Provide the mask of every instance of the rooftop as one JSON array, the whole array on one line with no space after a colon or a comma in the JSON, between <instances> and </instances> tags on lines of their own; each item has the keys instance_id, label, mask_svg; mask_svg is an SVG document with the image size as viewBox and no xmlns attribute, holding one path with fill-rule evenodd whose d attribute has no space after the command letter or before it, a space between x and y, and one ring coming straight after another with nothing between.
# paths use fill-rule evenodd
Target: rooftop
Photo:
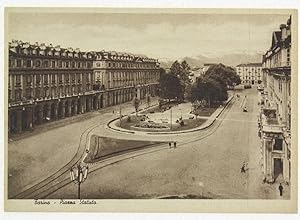
<instances>
[{"instance_id":1,"label":"rooftop","mask_svg":"<svg viewBox=\"0 0 300 220\"><path fill-rule=\"evenodd\" d=\"M29 54L29 51L42 51L44 56L45 54L50 56L60 54L64 56L69 56L69 54L75 55L75 56L79 55L83 55L84 56L88 55L88 58L93 58L95 57L99 59L120 60L129 61L152 62L158 62L158 60L157 59L149 58L147 56L139 54L133 54L124 52L108 51L103 50L95 51L82 52L79 48L74 49L71 47L65 48L61 48L61 46L60 45L54 46L50 43L51 44L40 43L36 42L35 44L32 44L28 42L24 42L20 40L12 40L9 44L9 51L12 53L17 53L16 47L17 48L21 49L25 55ZM33 54L38 56L41 52L37 52Z\"/></svg>"},{"instance_id":2,"label":"rooftop","mask_svg":"<svg viewBox=\"0 0 300 220\"><path fill-rule=\"evenodd\" d=\"M262 67L262 63L249 63L245 64L240 64L236 66L238 67Z\"/></svg>"}]
</instances>

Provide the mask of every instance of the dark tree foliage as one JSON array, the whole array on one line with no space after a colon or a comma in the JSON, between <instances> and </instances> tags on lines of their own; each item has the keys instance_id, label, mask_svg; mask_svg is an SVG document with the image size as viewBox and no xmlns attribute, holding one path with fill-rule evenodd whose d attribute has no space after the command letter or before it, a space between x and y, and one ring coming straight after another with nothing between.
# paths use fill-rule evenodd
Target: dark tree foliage
<instances>
[{"instance_id":1,"label":"dark tree foliage","mask_svg":"<svg viewBox=\"0 0 300 220\"><path fill-rule=\"evenodd\" d=\"M213 65L209 67L209 68L205 74L204 77L206 77L214 79L225 86L230 86L237 85L241 83L240 77L238 76L236 72L232 67L226 66L222 64L216 64L218 65Z\"/></svg>"},{"instance_id":2,"label":"dark tree foliage","mask_svg":"<svg viewBox=\"0 0 300 220\"><path fill-rule=\"evenodd\" d=\"M181 87L179 78L176 75L169 73L162 75L159 82L160 88L160 97L168 99L177 99L181 96L182 92L182 87Z\"/></svg>"},{"instance_id":3,"label":"dark tree foliage","mask_svg":"<svg viewBox=\"0 0 300 220\"><path fill-rule=\"evenodd\" d=\"M180 63L176 60L171 66L170 71L170 73L176 76L180 79L180 84L182 93L181 94L179 97L183 100L185 95L187 97L188 95L186 90L187 88L191 83L190 78L189 80L190 67L186 61L185 60Z\"/></svg>"},{"instance_id":4,"label":"dark tree foliage","mask_svg":"<svg viewBox=\"0 0 300 220\"><path fill-rule=\"evenodd\" d=\"M191 92L191 101L201 100L205 100L209 105L209 107L211 103L221 102L227 100L228 96L227 91L227 87L237 85L241 83L240 79L233 68L226 66L222 64L218 64L210 67L205 74L201 77L192 85Z\"/></svg>"},{"instance_id":5,"label":"dark tree foliage","mask_svg":"<svg viewBox=\"0 0 300 220\"><path fill-rule=\"evenodd\" d=\"M191 91L191 99L192 101L201 100L205 100L208 104L210 108L211 104L212 103L221 102L227 100L228 97L226 87L216 80L212 78L206 77L202 77L197 80L195 84L193 84Z\"/></svg>"}]
</instances>

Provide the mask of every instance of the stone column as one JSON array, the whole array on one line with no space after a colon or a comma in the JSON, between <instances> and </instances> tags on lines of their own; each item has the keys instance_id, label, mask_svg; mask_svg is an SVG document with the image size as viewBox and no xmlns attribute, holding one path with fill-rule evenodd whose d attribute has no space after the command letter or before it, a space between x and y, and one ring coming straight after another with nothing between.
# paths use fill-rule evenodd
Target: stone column
<instances>
[{"instance_id":1,"label":"stone column","mask_svg":"<svg viewBox=\"0 0 300 220\"><path fill-rule=\"evenodd\" d=\"M79 100L78 100L74 102L74 107L73 105L74 110L72 111L74 111L74 115L76 115L78 111L78 104Z\"/></svg>"},{"instance_id":2,"label":"stone column","mask_svg":"<svg viewBox=\"0 0 300 220\"><path fill-rule=\"evenodd\" d=\"M54 103L54 120L57 120L58 118L58 104L56 103Z\"/></svg>"},{"instance_id":3,"label":"stone column","mask_svg":"<svg viewBox=\"0 0 300 220\"><path fill-rule=\"evenodd\" d=\"M69 117L73 114L72 113L71 109L72 111L71 106L72 108L71 104L71 100L67 100L69 101L66 101L67 107L67 114L66 112L67 117Z\"/></svg>"},{"instance_id":4,"label":"stone column","mask_svg":"<svg viewBox=\"0 0 300 220\"><path fill-rule=\"evenodd\" d=\"M289 182L289 167L288 152L288 147L286 142L284 140L284 150L285 152L283 160L283 176L285 181L288 182Z\"/></svg>"},{"instance_id":5,"label":"stone column","mask_svg":"<svg viewBox=\"0 0 300 220\"><path fill-rule=\"evenodd\" d=\"M41 124L43 119L43 106L39 105L41 106L38 106L38 110L37 115L38 113L37 117L37 120L38 124Z\"/></svg>"},{"instance_id":6,"label":"stone column","mask_svg":"<svg viewBox=\"0 0 300 220\"><path fill-rule=\"evenodd\" d=\"M272 149L272 140L271 138L267 138L265 141L266 153L266 178L267 182L273 182L274 178L273 180L273 166Z\"/></svg>"},{"instance_id":7,"label":"stone column","mask_svg":"<svg viewBox=\"0 0 300 220\"><path fill-rule=\"evenodd\" d=\"M26 109L26 120L25 118L26 122L26 128L32 129L33 125L33 119L32 121L33 117L33 108L31 107L27 108Z\"/></svg>"},{"instance_id":8,"label":"stone column","mask_svg":"<svg viewBox=\"0 0 300 220\"><path fill-rule=\"evenodd\" d=\"M47 113L46 117L50 118L51 120L51 107L49 103L46 108L47 108Z\"/></svg>"},{"instance_id":9,"label":"stone column","mask_svg":"<svg viewBox=\"0 0 300 220\"><path fill-rule=\"evenodd\" d=\"M86 97L86 103L87 103L86 107L86 111L89 112L91 109L91 102L90 97Z\"/></svg>"},{"instance_id":10,"label":"stone column","mask_svg":"<svg viewBox=\"0 0 300 220\"><path fill-rule=\"evenodd\" d=\"M90 99L91 104L90 105L90 110L95 110L94 107L94 99L93 95Z\"/></svg>"}]
</instances>

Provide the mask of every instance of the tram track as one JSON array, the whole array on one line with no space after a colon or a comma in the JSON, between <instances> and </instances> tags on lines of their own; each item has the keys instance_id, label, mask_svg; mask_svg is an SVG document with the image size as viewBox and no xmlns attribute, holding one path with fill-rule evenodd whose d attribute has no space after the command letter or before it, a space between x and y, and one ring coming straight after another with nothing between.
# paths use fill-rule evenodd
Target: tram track
<instances>
[{"instance_id":1,"label":"tram track","mask_svg":"<svg viewBox=\"0 0 300 220\"><path fill-rule=\"evenodd\" d=\"M86 146L87 139L90 132L99 126L101 124L97 124L90 127L89 127L82 132L77 150L75 154L69 162L57 171L46 178L40 182L34 185L20 193L19 193L11 198L14 199L22 199L31 198L30 194L31 195L35 193L60 177L67 171L75 164L79 162ZM85 136L85 141L83 142L82 141ZM84 147L82 147L81 144L84 143ZM83 148L83 149L82 153L80 150Z\"/></svg>"},{"instance_id":2,"label":"tram track","mask_svg":"<svg viewBox=\"0 0 300 220\"><path fill-rule=\"evenodd\" d=\"M69 177L69 171L71 167L79 162L83 157L84 152L87 147L88 139L91 132L102 124L98 124L92 126L88 128L81 134L80 138L80 142L78 146L77 151L73 157L68 163L53 174L45 179L26 190L16 195L11 199L45 199L50 195L66 186L72 182ZM131 150L125 151L121 154L114 156L113 154L112 156L100 161L92 163L87 163L90 167L89 173L92 173L115 164L132 158L170 149L168 145L164 143L158 143L150 147L138 149L133 151ZM195 142L202 140L214 134L220 126L224 120L215 120L214 125L204 130L206 133L200 136L196 136L195 138L188 138L189 140L184 142L180 142L180 147ZM231 108L234 102L230 102L218 118L219 119L225 117ZM82 142L83 138L86 141Z\"/></svg>"}]
</instances>

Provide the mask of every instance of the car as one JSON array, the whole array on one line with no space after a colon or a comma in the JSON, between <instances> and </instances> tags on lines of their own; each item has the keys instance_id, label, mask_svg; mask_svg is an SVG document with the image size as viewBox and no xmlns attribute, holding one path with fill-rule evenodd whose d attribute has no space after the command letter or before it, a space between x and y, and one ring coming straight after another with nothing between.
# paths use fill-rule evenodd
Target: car
<instances>
[{"instance_id":1,"label":"car","mask_svg":"<svg viewBox=\"0 0 300 220\"><path fill-rule=\"evenodd\" d=\"M243 109L243 112L248 112L247 108L245 106Z\"/></svg>"}]
</instances>

